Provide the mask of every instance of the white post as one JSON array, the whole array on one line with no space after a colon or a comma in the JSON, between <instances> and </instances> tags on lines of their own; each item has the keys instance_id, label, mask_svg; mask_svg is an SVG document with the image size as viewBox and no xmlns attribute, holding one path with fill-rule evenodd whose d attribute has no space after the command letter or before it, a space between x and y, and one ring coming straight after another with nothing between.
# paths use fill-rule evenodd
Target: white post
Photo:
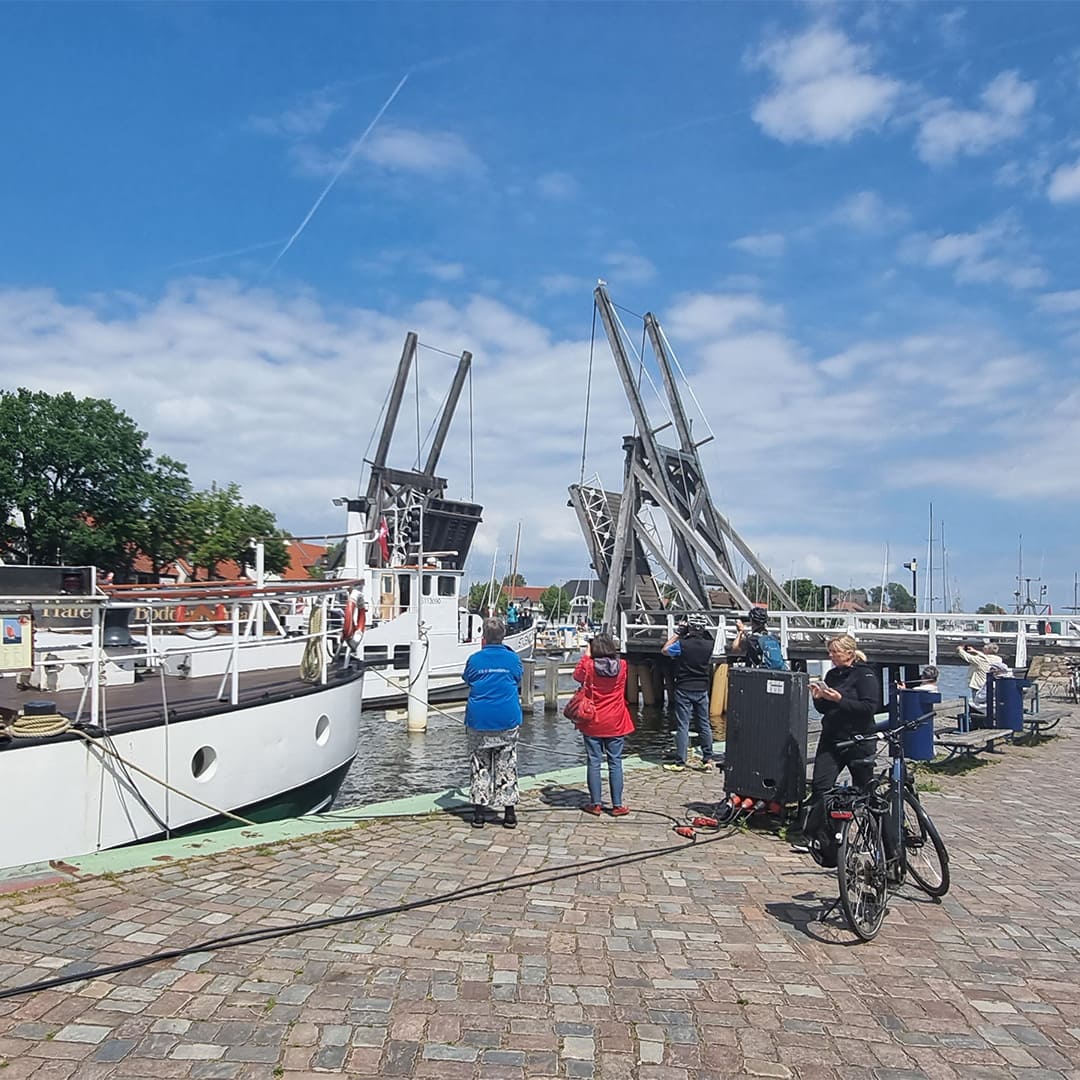
<instances>
[{"instance_id":1,"label":"white post","mask_svg":"<svg viewBox=\"0 0 1080 1080\"><path fill-rule=\"evenodd\" d=\"M426 732L428 717L428 648L425 642L418 640L410 641L408 674L409 694L407 700L407 732Z\"/></svg>"},{"instance_id":2,"label":"white post","mask_svg":"<svg viewBox=\"0 0 1080 1080\"><path fill-rule=\"evenodd\" d=\"M1017 627L1016 653L1014 666L1017 668L1027 667L1026 628L1025 620L1022 618L1018 620Z\"/></svg>"},{"instance_id":3,"label":"white post","mask_svg":"<svg viewBox=\"0 0 1080 1080\"><path fill-rule=\"evenodd\" d=\"M929 634L928 663L936 666L937 662L937 617L932 614L929 619Z\"/></svg>"},{"instance_id":4,"label":"white post","mask_svg":"<svg viewBox=\"0 0 1080 1080\"><path fill-rule=\"evenodd\" d=\"M232 663L230 701L234 705L238 704L239 694L239 661L240 639L240 604L234 600L230 609L232 641L231 659Z\"/></svg>"},{"instance_id":5,"label":"white post","mask_svg":"<svg viewBox=\"0 0 1080 1080\"><path fill-rule=\"evenodd\" d=\"M255 556L256 588L261 591L265 584L265 547L263 541L259 540L255 544ZM256 622L256 639L262 639L264 635L264 625L266 606L264 601L260 600L254 609L259 613Z\"/></svg>"}]
</instances>

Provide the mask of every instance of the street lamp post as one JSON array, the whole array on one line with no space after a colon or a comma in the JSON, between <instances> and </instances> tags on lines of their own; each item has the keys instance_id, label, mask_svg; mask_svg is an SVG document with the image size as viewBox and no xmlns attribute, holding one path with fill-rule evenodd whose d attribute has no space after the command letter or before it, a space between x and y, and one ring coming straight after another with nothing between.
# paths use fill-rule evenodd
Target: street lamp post
<instances>
[{"instance_id":1,"label":"street lamp post","mask_svg":"<svg viewBox=\"0 0 1080 1080\"><path fill-rule=\"evenodd\" d=\"M917 611L918 605L917 572L918 565L917 558L913 557L910 561L903 564L904 568L909 569L912 575L912 594L915 600Z\"/></svg>"}]
</instances>

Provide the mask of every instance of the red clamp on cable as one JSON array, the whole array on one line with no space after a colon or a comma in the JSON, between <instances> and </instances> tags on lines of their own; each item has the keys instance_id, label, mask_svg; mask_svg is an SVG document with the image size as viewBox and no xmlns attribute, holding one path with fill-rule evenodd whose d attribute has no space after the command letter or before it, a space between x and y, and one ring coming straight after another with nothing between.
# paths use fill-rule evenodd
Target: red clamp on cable
<instances>
[{"instance_id":1,"label":"red clamp on cable","mask_svg":"<svg viewBox=\"0 0 1080 1080\"><path fill-rule=\"evenodd\" d=\"M715 828L718 826L718 822L716 818L704 816L698 816L693 819L692 824L694 827L709 828Z\"/></svg>"},{"instance_id":2,"label":"red clamp on cable","mask_svg":"<svg viewBox=\"0 0 1080 1080\"><path fill-rule=\"evenodd\" d=\"M689 826L675 826L674 831L681 837L688 839L695 839L695 833L693 828Z\"/></svg>"}]
</instances>

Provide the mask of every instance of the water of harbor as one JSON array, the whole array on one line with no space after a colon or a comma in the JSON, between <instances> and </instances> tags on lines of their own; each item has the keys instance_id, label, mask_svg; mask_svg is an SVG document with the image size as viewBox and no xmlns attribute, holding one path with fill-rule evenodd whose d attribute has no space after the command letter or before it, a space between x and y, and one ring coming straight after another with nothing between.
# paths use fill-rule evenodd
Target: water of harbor
<instances>
[{"instance_id":1,"label":"water of harbor","mask_svg":"<svg viewBox=\"0 0 1080 1080\"><path fill-rule=\"evenodd\" d=\"M467 785L470 775L462 720L431 711L426 733L408 733L400 713L365 712L359 752L334 804L338 807L362 805ZM519 738L519 774L525 776L586 764L582 740L572 723L559 713L544 713L542 697L536 699L532 712L526 714ZM673 748L672 723L668 710L643 707L631 710L636 730L627 740L627 753L658 761L664 760ZM954 698L967 691L968 667L942 666L939 684L944 698ZM566 674L559 679L561 688L570 692L576 685ZM811 731L818 730L818 714L811 704L810 711ZM446 710L461 714L461 705L451 705Z\"/></svg>"}]
</instances>

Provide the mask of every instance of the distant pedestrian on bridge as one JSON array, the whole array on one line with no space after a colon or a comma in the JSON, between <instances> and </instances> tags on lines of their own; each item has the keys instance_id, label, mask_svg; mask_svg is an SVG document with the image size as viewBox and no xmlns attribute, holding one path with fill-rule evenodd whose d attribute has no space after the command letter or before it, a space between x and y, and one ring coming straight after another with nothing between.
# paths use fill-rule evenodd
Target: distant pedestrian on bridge
<instances>
[{"instance_id":1,"label":"distant pedestrian on bridge","mask_svg":"<svg viewBox=\"0 0 1080 1080\"><path fill-rule=\"evenodd\" d=\"M484 826L486 806L504 810L503 826L511 830L517 826L515 807L519 797L517 769L517 741L523 713L520 703L520 690L523 674L522 663L516 652L504 645L505 625L500 618L486 618L483 623L482 647L467 660L462 676L469 688L465 720L471 768L471 800L474 808L472 824L476 829Z\"/></svg>"}]
</instances>

